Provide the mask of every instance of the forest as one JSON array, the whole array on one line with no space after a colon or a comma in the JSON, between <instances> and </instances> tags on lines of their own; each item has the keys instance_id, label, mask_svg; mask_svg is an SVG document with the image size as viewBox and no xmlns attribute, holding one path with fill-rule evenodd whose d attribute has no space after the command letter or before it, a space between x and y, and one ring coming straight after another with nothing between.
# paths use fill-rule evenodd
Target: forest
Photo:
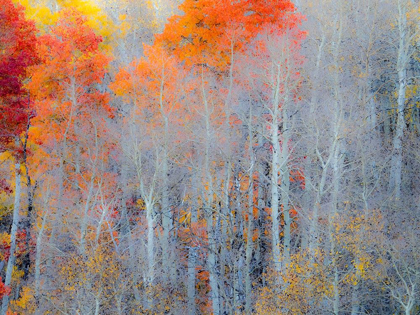
<instances>
[{"instance_id":1,"label":"forest","mask_svg":"<svg viewBox=\"0 0 420 315\"><path fill-rule=\"evenodd\" d=\"M272 314L355 315L359 314L420 315L420 2L414 0L0 0L0 315L53 314L83 315L164 314L197 315Z\"/></svg>"}]
</instances>

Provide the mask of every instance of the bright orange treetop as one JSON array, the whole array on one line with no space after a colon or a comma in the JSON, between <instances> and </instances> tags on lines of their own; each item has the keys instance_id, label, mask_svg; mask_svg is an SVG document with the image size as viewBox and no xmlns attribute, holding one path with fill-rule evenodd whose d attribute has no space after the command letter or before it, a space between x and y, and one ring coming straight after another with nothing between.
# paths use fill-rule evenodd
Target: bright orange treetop
<instances>
[{"instance_id":1,"label":"bright orange treetop","mask_svg":"<svg viewBox=\"0 0 420 315\"><path fill-rule=\"evenodd\" d=\"M32 68L32 80L28 85L29 90L36 100L36 107L37 115L33 126L42 125L43 135L38 135L41 142L55 139L59 141L66 137L70 137L72 126L77 117L84 116L91 117L94 112L104 109L110 113L112 112L108 105L108 94L99 90L97 84L101 82L107 70L110 58L100 50L99 45L102 40L87 24L86 18L75 10L64 10L58 24L52 28L52 33L39 37L38 53L42 58L42 64Z\"/></svg>"},{"instance_id":2,"label":"bright orange treetop","mask_svg":"<svg viewBox=\"0 0 420 315\"><path fill-rule=\"evenodd\" d=\"M295 13L295 8L292 2L288 0L241 0L237 1L223 0L187 0L179 7L185 14L173 16L162 34L157 36L157 42L162 42L188 65L203 64L224 71L231 62L233 52L242 50L249 41L257 36L259 32L269 25L281 30L287 27L293 27L300 22L301 16Z\"/></svg>"}]
</instances>

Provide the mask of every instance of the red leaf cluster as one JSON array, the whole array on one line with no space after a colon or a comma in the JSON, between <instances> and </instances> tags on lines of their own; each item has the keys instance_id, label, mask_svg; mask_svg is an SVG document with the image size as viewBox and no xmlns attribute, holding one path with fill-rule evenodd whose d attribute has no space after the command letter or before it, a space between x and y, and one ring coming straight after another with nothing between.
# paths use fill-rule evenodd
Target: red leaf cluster
<instances>
[{"instance_id":1,"label":"red leaf cluster","mask_svg":"<svg viewBox=\"0 0 420 315\"><path fill-rule=\"evenodd\" d=\"M36 43L35 26L32 21L27 21L24 16L23 7L19 5L14 5L11 0L0 0L0 152L10 148L13 143L14 138L22 132L27 124L28 118L31 114L29 106L29 99L23 85L24 81L27 76L27 68L37 62L37 58L35 50Z\"/></svg>"}]
</instances>

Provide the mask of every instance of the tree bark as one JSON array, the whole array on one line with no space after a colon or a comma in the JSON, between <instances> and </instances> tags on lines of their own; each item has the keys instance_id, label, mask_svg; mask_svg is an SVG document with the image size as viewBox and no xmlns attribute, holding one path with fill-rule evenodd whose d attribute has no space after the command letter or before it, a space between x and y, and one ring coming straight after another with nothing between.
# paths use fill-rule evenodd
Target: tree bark
<instances>
[{"instance_id":1,"label":"tree bark","mask_svg":"<svg viewBox=\"0 0 420 315\"><path fill-rule=\"evenodd\" d=\"M21 163L16 162L14 167L15 177L15 194L14 199L13 218L11 230L10 235L11 240L10 245L10 253L6 271L6 276L4 284L6 286L10 286L12 278L12 274L15 262L16 256L15 258L16 242L17 232L20 219L19 215L21 198L21 169L20 171ZM3 295L1 315L5 315L8 309L9 303L9 295Z\"/></svg>"},{"instance_id":2,"label":"tree bark","mask_svg":"<svg viewBox=\"0 0 420 315\"><path fill-rule=\"evenodd\" d=\"M398 19L399 37L399 41L397 61L398 81L397 117L396 128L393 140L393 152L389 187L392 194L393 192L395 197L398 201L401 197L402 167L402 145L405 126L405 120L404 115L406 95L407 76L406 67L408 59L407 52L407 42L406 44L407 29L406 8L401 2L401 0L398 0L398 7L399 15Z\"/></svg>"}]
</instances>

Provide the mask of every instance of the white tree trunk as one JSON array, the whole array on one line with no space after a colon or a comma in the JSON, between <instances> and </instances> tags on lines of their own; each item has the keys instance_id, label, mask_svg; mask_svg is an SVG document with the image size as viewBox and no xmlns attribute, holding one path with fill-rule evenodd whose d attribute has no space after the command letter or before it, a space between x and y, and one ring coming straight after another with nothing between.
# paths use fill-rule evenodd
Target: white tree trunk
<instances>
[{"instance_id":1,"label":"white tree trunk","mask_svg":"<svg viewBox=\"0 0 420 315\"><path fill-rule=\"evenodd\" d=\"M40 278L41 280L41 265L43 237L43 235L45 228L49 212L49 203L48 205L50 193L49 195L49 189L48 187L48 191L45 197L44 202L44 207L45 209L42 218L42 223L39 231L38 232L36 243L36 247L35 268L35 298L37 302L38 303L39 303L40 291L42 290L41 285Z\"/></svg>"},{"instance_id":2,"label":"white tree trunk","mask_svg":"<svg viewBox=\"0 0 420 315\"><path fill-rule=\"evenodd\" d=\"M283 208L284 228L284 241L283 239L284 248L283 257L284 265L287 266L290 264L290 257L291 235L291 223L289 198L290 182L290 173L287 161L288 161L289 157L289 148L290 132L289 119L287 109L287 104L285 103L283 106L282 114L283 118L283 130L282 145L282 149L281 156L282 154L281 177L281 203ZM287 103L287 96L286 101Z\"/></svg>"},{"instance_id":3,"label":"white tree trunk","mask_svg":"<svg viewBox=\"0 0 420 315\"><path fill-rule=\"evenodd\" d=\"M206 198L205 204L206 220L208 239L208 260L207 262L209 271L210 293L213 309L213 315L220 315L220 300L218 284L218 279L216 269L216 242L213 223L213 190L212 183L213 179L210 170L210 144L211 140L210 111L204 84L204 72L202 72L202 94L205 112L206 137L205 144L205 179L207 186Z\"/></svg>"},{"instance_id":4,"label":"white tree trunk","mask_svg":"<svg viewBox=\"0 0 420 315\"><path fill-rule=\"evenodd\" d=\"M398 19L399 41L397 61L398 81L397 117L396 128L393 140L393 152L389 187L391 193L393 192L395 197L397 200L401 198L402 166L402 144L405 125L405 121L404 114L406 97L407 77L406 67L409 60L407 46L411 43L407 43L407 16L406 7L402 2L402 0L398 0L398 5L397 3L399 14Z\"/></svg>"},{"instance_id":5,"label":"white tree trunk","mask_svg":"<svg viewBox=\"0 0 420 315\"><path fill-rule=\"evenodd\" d=\"M252 127L252 108L251 106L249 117L248 132L249 142L248 147L249 145L250 168L248 178L249 176L248 199L248 216L247 237L245 253L245 314L248 315L252 313L252 294L251 263L252 256L253 250L253 232L254 226L253 222L254 218L254 186L253 182L254 172L255 159L254 150L254 143L253 139L254 135L254 131Z\"/></svg>"},{"instance_id":6,"label":"white tree trunk","mask_svg":"<svg viewBox=\"0 0 420 315\"><path fill-rule=\"evenodd\" d=\"M271 206L272 228L272 249L273 261L277 272L281 272L281 254L280 250L279 227L279 193L278 189L279 175L278 173L280 168L279 164L280 158L280 149L278 132L278 128L277 124L272 124L272 135L271 140L273 148L272 159L271 184Z\"/></svg>"},{"instance_id":7,"label":"white tree trunk","mask_svg":"<svg viewBox=\"0 0 420 315\"><path fill-rule=\"evenodd\" d=\"M148 279L149 285L152 285L154 281L155 274L154 270L155 268L154 249L154 221L153 206L150 202L146 202L146 209L147 231L147 247L148 269Z\"/></svg>"},{"instance_id":8,"label":"white tree trunk","mask_svg":"<svg viewBox=\"0 0 420 315\"><path fill-rule=\"evenodd\" d=\"M196 314L195 310L196 308L195 297L196 275L195 271L196 265L196 248L192 247L189 248L188 261L188 281L187 285L188 303L188 314L190 315L194 315Z\"/></svg>"},{"instance_id":9,"label":"white tree trunk","mask_svg":"<svg viewBox=\"0 0 420 315\"><path fill-rule=\"evenodd\" d=\"M11 240L10 245L10 254L9 259L7 265L5 282L4 283L5 286L10 286L12 278L12 274L14 266L15 260L16 241L17 231L19 223L19 214L21 198L21 178L20 163L16 163L14 167L15 175L15 194L14 199L13 218L11 230L10 235ZM1 314L5 315L8 309L9 301L9 295L4 295L2 302L2 307Z\"/></svg>"}]
</instances>

